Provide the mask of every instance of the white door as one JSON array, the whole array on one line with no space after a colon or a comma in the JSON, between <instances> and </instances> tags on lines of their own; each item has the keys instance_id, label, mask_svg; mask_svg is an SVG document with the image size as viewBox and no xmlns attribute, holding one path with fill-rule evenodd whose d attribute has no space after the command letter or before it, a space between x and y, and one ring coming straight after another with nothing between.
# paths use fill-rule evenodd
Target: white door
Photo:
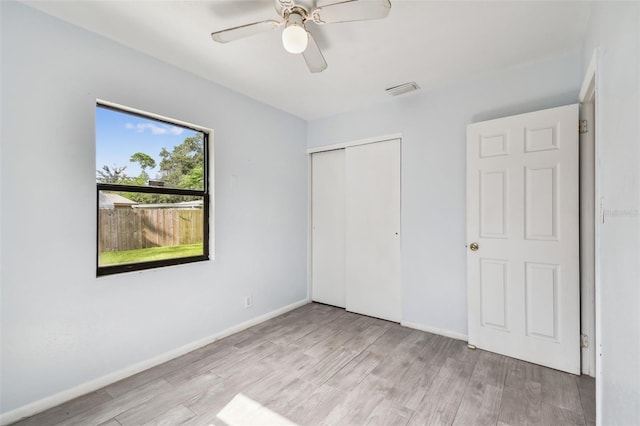
<instances>
[{"instance_id":1,"label":"white door","mask_svg":"<svg viewBox=\"0 0 640 426\"><path fill-rule=\"evenodd\" d=\"M346 148L346 306L347 310L392 321L399 322L401 318L400 212L400 172L401 162L400 139L385 141Z\"/></svg>"},{"instance_id":2,"label":"white door","mask_svg":"<svg viewBox=\"0 0 640 426\"><path fill-rule=\"evenodd\" d=\"M578 105L571 105L506 118L471 124L467 130L467 234L469 247L467 252L469 343L480 348L580 375L580 334L578 171Z\"/></svg>"},{"instance_id":3,"label":"white door","mask_svg":"<svg viewBox=\"0 0 640 426\"><path fill-rule=\"evenodd\" d=\"M345 178L345 149L316 153L312 154L312 214L312 299L315 301L345 308Z\"/></svg>"}]
</instances>

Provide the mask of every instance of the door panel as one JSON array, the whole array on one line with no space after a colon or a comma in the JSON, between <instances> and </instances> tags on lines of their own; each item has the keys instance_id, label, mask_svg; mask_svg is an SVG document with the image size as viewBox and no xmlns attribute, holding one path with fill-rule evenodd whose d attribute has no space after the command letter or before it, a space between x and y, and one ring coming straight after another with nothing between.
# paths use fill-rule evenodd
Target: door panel
<instances>
[{"instance_id":1,"label":"door panel","mask_svg":"<svg viewBox=\"0 0 640 426\"><path fill-rule=\"evenodd\" d=\"M507 214L506 216L507 200L506 186L507 180L507 170L499 170L497 171L483 171L480 175L480 235L486 238L507 238Z\"/></svg>"},{"instance_id":2,"label":"door panel","mask_svg":"<svg viewBox=\"0 0 640 426\"><path fill-rule=\"evenodd\" d=\"M467 227L468 243L476 242L480 248L476 251L469 250L467 258L469 343L477 347L576 374L580 373L579 324L578 190L578 137L577 133L578 111L577 105L562 107L469 125L467 131Z\"/></svg>"},{"instance_id":3,"label":"door panel","mask_svg":"<svg viewBox=\"0 0 640 426\"><path fill-rule=\"evenodd\" d=\"M312 155L312 300L340 307L345 307L345 150L322 151Z\"/></svg>"},{"instance_id":4,"label":"door panel","mask_svg":"<svg viewBox=\"0 0 640 426\"><path fill-rule=\"evenodd\" d=\"M346 304L347 310L363 314L398 322L401 318L400 241L400 139L381 142L346 148Z\"/></svg>"},{"instance_id":5,"label":"door panel","mask_svg":"<svg viewBox=\"0 0 640 426\"><path fill-rule=\"evenodd\" d=\"M552 264L544 264L527 262L525 268L525 286L526 331L528 335L551 340L558 341L558 326L557 322L558 312L558 283L557 279L558 265Z\"/></svg>"},{"instance_id":6,"label":"door panel","mask_svg":"<svg viewBox=\"0 0 640 426\"><path fill-rule=\"evenodd\" d=\"M480 286L482 317L482 322L483 326L496 328L501 330L508 331L508 320L507 310L508 296L507 291L508 273L508 262L503 260L491 259L482 259L480 267Z\"/></svg>"}]
</instances>

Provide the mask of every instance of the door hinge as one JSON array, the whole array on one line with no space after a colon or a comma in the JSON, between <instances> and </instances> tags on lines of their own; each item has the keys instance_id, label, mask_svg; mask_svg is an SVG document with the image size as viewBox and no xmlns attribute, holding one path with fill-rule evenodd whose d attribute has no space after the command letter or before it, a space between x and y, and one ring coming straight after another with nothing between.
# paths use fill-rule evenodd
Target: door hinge
<instances>
[{"instance_id":1,"label":"door hinge","mask_svg":"<svg viewBox=\"0 0 640 426\"><path fill-rule=\"evenodd\" d=\"M583 348L588 348L589 346L588 336L585 334L581 334L580 337L580 347Z\"/></svg>"},{"instance_id":2,"label":"door hinge","mask_svg":"<svg viewBox=\"0 0 640 426\"><path fill-rule=\"evenodd\" d=\"M584 134L588 132L588 127L587 120L579 120L579 132L580 134Z\"/></svg>"}]
</instances>

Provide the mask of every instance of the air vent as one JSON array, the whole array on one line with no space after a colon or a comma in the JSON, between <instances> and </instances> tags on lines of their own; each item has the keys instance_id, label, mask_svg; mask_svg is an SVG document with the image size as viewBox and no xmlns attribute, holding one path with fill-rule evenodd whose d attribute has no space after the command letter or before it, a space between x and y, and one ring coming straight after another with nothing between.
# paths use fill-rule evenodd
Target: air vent
<instances>
[{"instance_id":1,"label":"air vent","mask_svg":"<svg viewBox=\"0 0 640 426\"><path fill-rule=\"evenodd\" d=\"M416 82L410 82L406 83L385 89L387 93L393 96L398 96L410 92L418 90L420 88Z\"/></svg>"}]
</instances>

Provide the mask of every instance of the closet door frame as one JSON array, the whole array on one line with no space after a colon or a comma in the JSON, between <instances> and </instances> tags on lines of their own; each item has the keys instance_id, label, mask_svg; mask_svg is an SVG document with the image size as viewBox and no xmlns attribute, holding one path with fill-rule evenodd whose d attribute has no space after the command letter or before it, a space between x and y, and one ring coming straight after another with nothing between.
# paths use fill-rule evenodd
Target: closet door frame
<instances>
[{"instance_id":1,"label":"closet door frame","mask_svg":"<svg viewBox=\"0 0 640 426\"><path fill-rule=\"evenodd\" d=\"M312 303L312 250L313 246L312 235L313 232L312 227L313 226L312 217L312 154L319 152L341 149L360 145L364 145L396 139L400 139L401 146L403 137L402 133L395 133L386 135L370 137L356 140L309 148L307 149L308 163L308 248L307 252L308 256L307 281L307 300ZM402 202L402 187L401 189L401 204ZM402 160L402 148L401 150L401 162ZM401 295L403 293L401 287ZM402 308L401 315L402 317Z\"/></svg>"}]
</instances>

